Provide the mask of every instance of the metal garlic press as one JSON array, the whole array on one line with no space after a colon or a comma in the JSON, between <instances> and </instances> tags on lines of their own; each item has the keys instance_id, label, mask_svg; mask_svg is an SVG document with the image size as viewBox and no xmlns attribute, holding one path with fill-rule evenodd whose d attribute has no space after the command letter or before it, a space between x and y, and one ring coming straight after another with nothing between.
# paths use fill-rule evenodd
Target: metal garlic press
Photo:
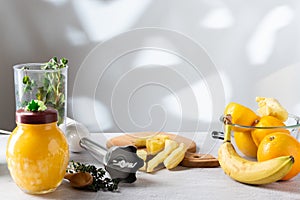
<instances>
[{"instance_id":1,"label":"metal garlic press","mask_svg":"<svg viewBox=\"0 0 300 200\"><path fill-rule=\"evenodd\" d=\"M122 182L132 183L136 181L136 171L144 165L144 161L136 155L137 150L135 146L114 146L107 150L106 148L102 146L87 138L81 138L79 145L83 148L87 150L92 153L95 158L104 164L106 170L110 175L112 179L118 179ZM103 161L99 160L100 156L99 155L105 156L104 157Z\"/></svg>"},{"instance_id":2,"label":"metal garlic press","mask_svg":"<svg viewBox=\"0 0 300 200\"><path fill-rule=\"evenodd\" d=\"M136 179L136 171L144 165L144 161L139 157L137 156L136 152L137 150L135 146L114 146L108 149L101 145L95 142L88 138L89 132L87 128L80 123L73 121L64 127L66 136L70 147L70 150L74 152L79 152L83 149L87 150L93 157L99 161L104 164L106 170L110 175L112 179L118 179L122 182L133 183Z\"/></svg>"}]
</instances>

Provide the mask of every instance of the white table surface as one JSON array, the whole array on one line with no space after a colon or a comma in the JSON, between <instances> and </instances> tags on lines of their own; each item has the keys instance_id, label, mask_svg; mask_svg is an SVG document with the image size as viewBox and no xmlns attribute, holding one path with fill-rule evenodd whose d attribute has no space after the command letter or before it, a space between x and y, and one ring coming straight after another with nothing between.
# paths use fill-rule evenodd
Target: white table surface
<instances>
[{"instance_id":1,"label":"white table surface","mask_svg":"<svg viewBox=\"0 0 300 200\"><path fill-rule=\"evenodd\" d=\"M178 199L182 200L187 199L238 199L242 200L251 199L300 199L300 175L289 181L283 182L278 182L262 186L253 186L242 184L231 179L226 175L220 167L216 168L187 168L179 167L175 170L169 171L165 169L160 170L153 174L137 171L137 181L131 184L119 184L119 192L102 192L104 191L92 192L82 191L71 188L67 181L64 181L55 192L43 195L29 195L20 190L15 184L10 176L5 159L5 148L8 136L0 135L0 200L13 199L19 200L38 199L131 199L170 199L174 200ZM87 151L80 153L71 153L72 160L101 166ZM194 139L201 152L201 148L203 145L202 151L207 151L208 147L203 143L207 142L207 137L205 133L194 134L183 134ZM118 135L113 133L108 134L98 133L90 136L96 141L105 143L108 138ZM209 150L212 155L216 156L217 150L221 141L213 142L215 146Z\"/></svg>"}]
</instances>

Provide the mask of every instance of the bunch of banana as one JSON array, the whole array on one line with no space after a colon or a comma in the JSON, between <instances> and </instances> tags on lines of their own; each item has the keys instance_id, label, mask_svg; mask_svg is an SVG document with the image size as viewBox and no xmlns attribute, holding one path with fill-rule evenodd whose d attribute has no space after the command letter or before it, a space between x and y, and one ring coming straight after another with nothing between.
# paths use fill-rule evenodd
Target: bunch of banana
<instances>
[{"instance_id":1,"label":"bunch of banana","mask_svg":"<svg viewBox=\"0 0 300 200\"><path fill-rule=\"evenodd\" d=\"M231 125L226 123L225 128L224 143L220 147L218 151L218 159L221 167L227 175L235 180L243 183L256 185L272 183L277 181L284 177L288 173L292 167L294 162L293 156L283 156L279 157L269 160L261 162L250 161L243 158L238 155L231 142Z\"/></svg>"}]
</instances>

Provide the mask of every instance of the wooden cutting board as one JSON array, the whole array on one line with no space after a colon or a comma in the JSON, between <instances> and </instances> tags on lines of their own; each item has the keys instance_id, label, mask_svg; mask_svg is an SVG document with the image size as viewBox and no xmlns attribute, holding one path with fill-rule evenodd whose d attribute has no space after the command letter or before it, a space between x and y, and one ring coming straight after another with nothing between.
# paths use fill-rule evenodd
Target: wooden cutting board
<instances>
[{"instance_id":1,"label":"wooden cutting board","mask_svg":"<svg viewBox=\"0 0 300 200\"><path fill-rule=\"evenodd\" d=\"M185 156L181 163L182 166L193 168L199 168L199 167L203 168L216 167L220 166L219 162L216 158L209 154L202 154L186 152Z\"/></svg>"},{"instance_id":2,"label":"wooden cutting board","mask_svg":"<svg viewBox=\"0 0 300 200\"><path fill-rule=\"evenodd\" d=\"M171 139L176 141L179 143L183 142L187 147L187 152L181 164L182 166L189 167L215 167L219 166L219 163L217 159L212 156L208 154L199 154L195 153L196 151L196 143L192 140L188 138L179 135L168 133L162 132L158 133L150 132L142 132L138 133L134 133L126 134L115 137L112 138L108 140L106 144L107 148L109 148L113 146L121 146L134 145L134 141L138 138L143 137L150 137L155 135L156 134L161 134L168 135Z\"/></svg>"},{"instance_id":3,"label":"wooden cutting board","mask_svg":"<svg viewBox=\"0 0 300 200\"><path fill-rule=\"evenodd\" d=\"M177 141L179 143L183 142L188 147L187 151L192 153L196 152L196 145L194 141L188 138L181 136L169 133L161 132L157 133L151 132L141 132L139 133L134 133L126 134L112 138L109 140L108 140L106 144L107 148L109 148L113 146L119 146L134 145L134 141L138 138L145 137L149 137L154 136L158 134L163 135L167 135L171 138L170 139Z\"/></svg>"}]
</instances>

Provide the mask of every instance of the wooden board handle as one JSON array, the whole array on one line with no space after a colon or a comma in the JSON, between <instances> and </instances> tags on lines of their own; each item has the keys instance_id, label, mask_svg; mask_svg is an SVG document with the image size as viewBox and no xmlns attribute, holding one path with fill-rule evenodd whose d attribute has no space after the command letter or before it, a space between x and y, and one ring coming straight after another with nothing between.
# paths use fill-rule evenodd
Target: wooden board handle
<instances>
[{"instance_id":1,"label":"wooden board handle","mask_svg":"<svg viewBox=\"0 0 300 200\"><path fill-rule=\"evenodd\" d=\"M209 154L202 154L186 152L185 156L182 162L181 161L181 166L198 168L202 168L217 167L220 165L218 160L216 158Z\"/></svg>"}]
</instances>

